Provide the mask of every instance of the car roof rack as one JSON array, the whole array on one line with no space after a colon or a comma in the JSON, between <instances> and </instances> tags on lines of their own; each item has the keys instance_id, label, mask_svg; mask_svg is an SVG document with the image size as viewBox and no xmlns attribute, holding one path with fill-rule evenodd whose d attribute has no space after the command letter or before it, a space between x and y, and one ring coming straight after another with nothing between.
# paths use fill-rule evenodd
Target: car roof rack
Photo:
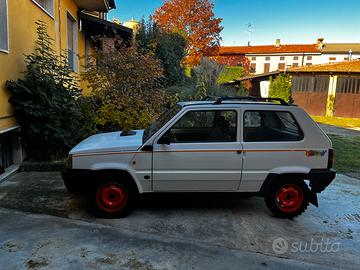
<instances>
[{"instance_id":1,"label":"car roof rack","mask_svg":"<svg viewBox=\"0 0 360 270\"><path fill-rule=\"evenodd\" d=\"M269 98L271 97L265 98L261 97L249 96L209 96L205 98L204 101L210 101L214 100L215 101L214 104L217 105L222 104L223 101L229 101L227 100L234 101L244 101L263 102L278 102L281 104L279 105L291 106L286 101L280 98Z\"/></svg>"}]
</instances>

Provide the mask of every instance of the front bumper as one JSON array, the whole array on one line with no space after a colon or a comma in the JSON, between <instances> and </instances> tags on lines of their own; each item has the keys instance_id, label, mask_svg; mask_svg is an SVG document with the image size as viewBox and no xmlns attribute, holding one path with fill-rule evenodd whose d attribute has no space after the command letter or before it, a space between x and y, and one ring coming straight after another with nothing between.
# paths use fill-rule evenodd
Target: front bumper
<instances>
[{"instance_id":1,"label":"front bumper","mask_svg":"<svg viewBox=\"0 0 360 270\"><path fill-rule=\"evenodd\" d=\"M310 185L313 192L319 193L325 190L326 187L330 185L331 182L335 179L336 175L336 171L332 169L313 169L309 172L308 177L309 181L310 179Z\"/></svg>"},{"instance_id":2,"label":"front bumper","mask_svg":"<svg viewBox=\"0 0 360 270\"><path fill-rule=\"evenodd\" d=\"M67 190L71 193L77 193L86 192L90 190L93 185L94 181L93 182L94 174L92 171L88 170L83 170L67 169L63 171L62 172L62 178L65 186Z\"/></svg>"}]
</instances>

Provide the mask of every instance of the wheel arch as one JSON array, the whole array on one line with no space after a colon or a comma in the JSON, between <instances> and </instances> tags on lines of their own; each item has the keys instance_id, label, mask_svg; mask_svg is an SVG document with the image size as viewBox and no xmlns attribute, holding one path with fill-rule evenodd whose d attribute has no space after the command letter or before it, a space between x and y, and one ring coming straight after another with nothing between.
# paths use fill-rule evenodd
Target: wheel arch
<instances>
[{"instance_id":1,"label":"wheel arch","mask_svg":"<svg viewBox=\"0 0 360 270\"><path fill-rule=\"evenodd\" d=\"M262 185L260 189L259 194L260 196L264 197L269 190L273 182L281 178L290 177L298 179L305 180L307 174L303 173L269 173Z\"/></svg>"},{"instance_id":2,"label":"wheel arch","mask_svg":"<svg viewBox=\"0 0 360 270\"><path fill-rule=\"evenodd\" d=\"M103 169L99 170L96 170L95 173L96 174L95 179L96 177L95 181L101 179L101 177L107 176L110 177L118 176L121 180L126 182L134 192L139 193L141 192L141 187L137 182L133 176L132 177L131 173L126 170L118 169Z\"/></svg>"}]
</instances>

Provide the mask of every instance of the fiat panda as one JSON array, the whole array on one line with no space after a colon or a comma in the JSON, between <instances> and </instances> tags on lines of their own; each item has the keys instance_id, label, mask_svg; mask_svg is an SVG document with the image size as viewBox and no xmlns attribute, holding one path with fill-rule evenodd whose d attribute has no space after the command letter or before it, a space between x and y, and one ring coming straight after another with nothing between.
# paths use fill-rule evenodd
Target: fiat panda
<instances>
[{"instance_id":1,"label":"fiat panda","mask_svg":"<svg viewBox=\"0 0 360 270\"><path fill-rule=\"evenodd\" d=\"M96 213L104 217L121 217L126 215L133 207L139 195L147 193L166 193L203 192L247 194L264 197L265 204L274 216L282 218L293 218L303 213L310 203L318 207L317 194L323 191L333 180L336 174L332 168L333 158L332 142L322 130L304 110L295 105L291 105L280 99L249 97L219 97L201 101L181 102L164 113L146 129L98 134L86 139L70 150L67 169L61 173L67 190L72 193L87 192Z\"/></svg>"}]
</instances>

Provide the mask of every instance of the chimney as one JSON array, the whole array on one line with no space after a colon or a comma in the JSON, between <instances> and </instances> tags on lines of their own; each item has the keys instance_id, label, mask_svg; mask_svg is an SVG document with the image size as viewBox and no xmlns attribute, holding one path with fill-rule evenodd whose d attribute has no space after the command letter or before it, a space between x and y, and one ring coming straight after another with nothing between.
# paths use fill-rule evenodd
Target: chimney
<instances>
[{"instance_id":1,"label":"chimney","mask_svg":"<svg viewBox=\"0 0 360 270\"><path fill-rule=\"evenodd\" d=\"M276 47L280 47L281 45L281 40L280 39L276 39L276 44L275 45Z\"/></svg>"},{"instance_id":2,"label":"chimney","mask_svg":"<svg viewBox=\"0 0 360 270\"><path fill-rule=\"evenodd\" d=\"M324 38L318 38L317 41L317 48L320 50L322 50L324 46Z\"/></svg>"}]
</instances>

